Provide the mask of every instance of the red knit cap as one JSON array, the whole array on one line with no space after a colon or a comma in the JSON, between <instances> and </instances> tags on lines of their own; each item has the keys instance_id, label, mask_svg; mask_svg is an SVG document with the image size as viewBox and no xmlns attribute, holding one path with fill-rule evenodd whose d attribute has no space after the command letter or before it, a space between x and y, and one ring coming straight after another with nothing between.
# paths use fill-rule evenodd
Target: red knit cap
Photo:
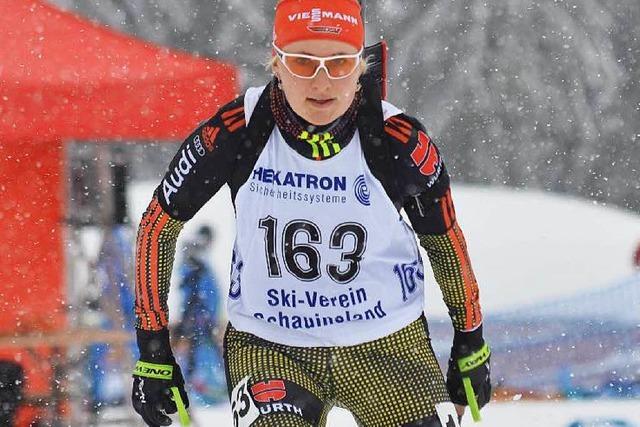
<instances>
[{"instance_id":1,"label":"red knit cap","mask_svg":"<svg viewBox=\"0 0 640 427\"><path fill-rule=\"evenodd\" d=\"M335 40L345 42L359 49L363 47L364 41L364 26L362 21L360 3L356 0L282 0L277 4L274 24L273 37L275 45L282 49L290 43L303 40L316 39Z\"/></svg>"}]
</instances>

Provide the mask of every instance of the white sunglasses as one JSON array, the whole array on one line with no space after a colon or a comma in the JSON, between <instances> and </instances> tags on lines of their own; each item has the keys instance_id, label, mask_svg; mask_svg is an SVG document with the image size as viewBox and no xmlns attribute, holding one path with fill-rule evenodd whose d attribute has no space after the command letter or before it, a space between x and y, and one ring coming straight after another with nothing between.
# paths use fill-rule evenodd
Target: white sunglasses
<instances>
[{"instance_id":1,"label":"white sunglasses","mask_svg":"<svg viewBox=\"0 0 640 427\"><path fill-rule=\"evenodd\" d=\"M363 47L357 54L352 54L338 55L326 57L320 57L309 55L288 53L283 51L274 44L272 44L279 58L289 72L295 76L304 79L313 79L318 74L320 69L324 69L328 77L335 80L345 78L351 75L360 63Z\"/></svg>"}]
</instances>

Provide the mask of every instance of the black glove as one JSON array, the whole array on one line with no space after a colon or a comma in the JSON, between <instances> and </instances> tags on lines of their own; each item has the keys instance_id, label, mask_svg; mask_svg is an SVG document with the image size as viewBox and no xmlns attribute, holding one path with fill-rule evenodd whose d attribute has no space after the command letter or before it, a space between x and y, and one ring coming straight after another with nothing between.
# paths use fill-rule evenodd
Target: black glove
<instances>
[{"instance_id":1,"label":"black glove","mask_svg":"<svg viewBox=\"0 0 640 427\"><path fill-rule=\"evenodd\" d=\"M186 408L190 405L185 389L183 377L179 366L176 362L170 347L168 330L164 329L160 331L146 331L137 329L137 342L140 353L140 359L137 363L133 373L132 403L135 410L143 419L148 426L155 427L171 425L172 421L166 414L173 414L178 410L172 396L171 388L176 386Z\"/></svg>"},{"instance_id":2,"label":"black glove","mask_svg":"<svg viewBox=\"0 0 640 427\"><path fill-rule=\"evenodd\" d=\"M482 333L482 325L475 330L468 332L455 331L454 340L448 365L447 380L447 388L452 402L461 405L469 405L462 378L469 378L479 409L488 403L491 397L490 368L490 350L484 341Z\"/></svg>"}]
</instances>

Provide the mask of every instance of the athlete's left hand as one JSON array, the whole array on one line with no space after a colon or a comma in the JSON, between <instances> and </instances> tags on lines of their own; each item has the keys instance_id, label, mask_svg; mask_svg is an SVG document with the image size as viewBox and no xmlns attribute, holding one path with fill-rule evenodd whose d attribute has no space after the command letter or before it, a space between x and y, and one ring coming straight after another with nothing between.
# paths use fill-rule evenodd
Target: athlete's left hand
<instances>
[{"instance_id":1,"label":"athlete's left hand","mask_svg":"<svg viewBox=\"0 0 640 427\"><path fill-rule=\"evenodd\" d=\"M464 412L464 406L469 405L464 385L465 380L471 385L478 409L487 404L491 397L490 366L490 351L482 336L482 326L471 332L456 331L449 361L447 376L447 387L452 402L457 405L463 405L462 412Z\"/></svg>"}]
</instances>

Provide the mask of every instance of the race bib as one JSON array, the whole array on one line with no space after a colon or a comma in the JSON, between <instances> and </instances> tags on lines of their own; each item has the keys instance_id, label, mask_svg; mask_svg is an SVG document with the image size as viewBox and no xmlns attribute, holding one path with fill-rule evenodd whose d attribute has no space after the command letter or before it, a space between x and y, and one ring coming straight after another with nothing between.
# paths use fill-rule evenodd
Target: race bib
<instances>
[{"instance_id":1,"label":"race bib","mask_svg":"<svg viewBox=\"0 0 640 427\"><path fill-rule=\"evenodd\" d=\"M454 404L451 402L443 402L435 405L436 412L442 426L443 427L460 427L458 420L458 416Z\"/></svg>"},{"instance_id":2,"label":"race bib","mask_svg":"<svg viewBox=\"0 0 640 427\"><path fill-rule=\"evenodd\" d=\"M231 395L231 406L233 417L234 427L248 427L259 417L260 413L252 398L249 391L248 382L251 376L245 376L234 388Z\"/></svg>"}]
</instances>

